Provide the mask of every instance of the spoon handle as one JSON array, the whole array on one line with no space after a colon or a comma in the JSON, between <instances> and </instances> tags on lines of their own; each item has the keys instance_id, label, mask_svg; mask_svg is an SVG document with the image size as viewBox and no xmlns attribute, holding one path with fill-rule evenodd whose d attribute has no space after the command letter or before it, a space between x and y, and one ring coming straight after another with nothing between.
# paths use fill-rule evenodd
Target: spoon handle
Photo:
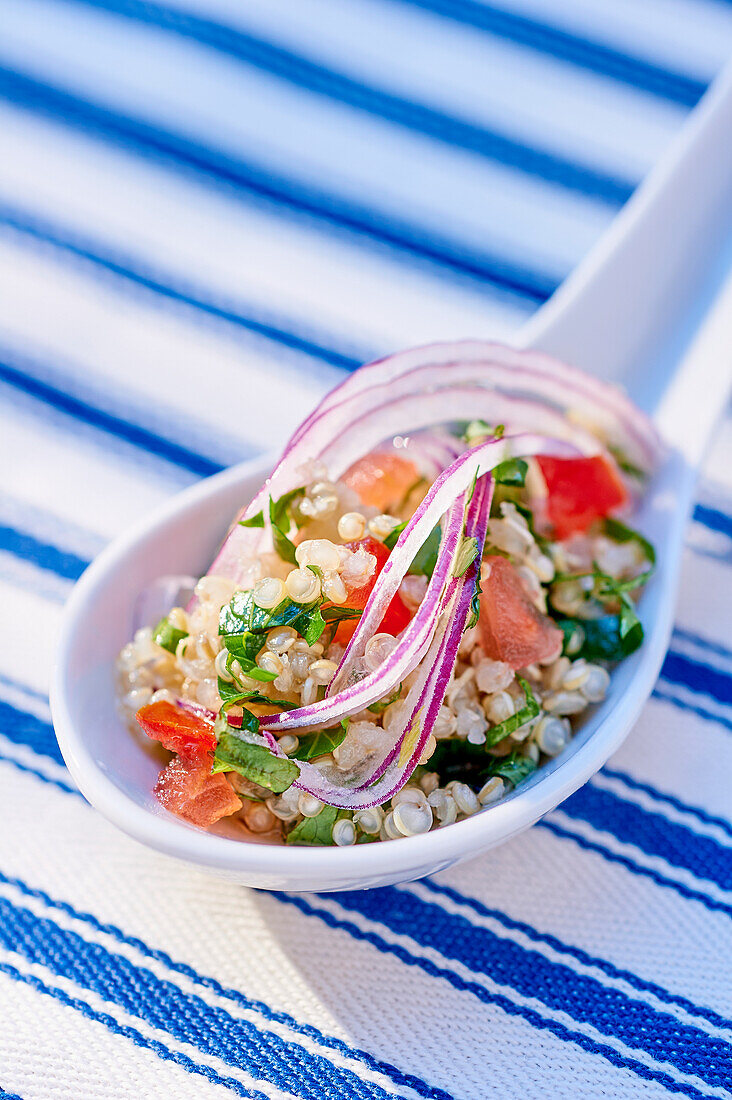
<instances>
[{"instance_id":1,"label":"spoon handle","mask_svg":"<svg viewBox=\"0 0 732 1100\"><path fill-rule=\"evenodd\" d=\"M540 349L626 387L634 399L651 414L660 407L681 353L699 319L699 301L704 293L709 301L709 283L714 271L719 276L724 251L732 236L732 63L715 81L665 154L590 253L547 304L541 308L519 334L519 344ZM716 395L721 404L722 389Z\"/></svg>"},{"instance_id":2,"label":"spoon handle","mask_svg":"<svg viewBox=\"0 0 732 1100\"><path fill-rule=\"evenodd\" d=\"M724 413L732 386L732 274L730 274L685 353L654 414L654 418L662 435L682 453L692 468L699 467L714 426Z\"/></svg>"}]
</instances>

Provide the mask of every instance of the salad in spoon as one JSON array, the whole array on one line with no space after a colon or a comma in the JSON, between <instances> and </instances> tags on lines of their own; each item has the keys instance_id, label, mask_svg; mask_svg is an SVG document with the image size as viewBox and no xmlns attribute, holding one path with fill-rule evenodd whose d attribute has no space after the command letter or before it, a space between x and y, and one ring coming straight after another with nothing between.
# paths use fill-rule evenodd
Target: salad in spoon
<instances>
[{"instance_id":1,"label":"salad in spoon","mask_svg":"<svg viewBox=\"0 0 732 1100\"><path fill-rule=\"evenodd\" d=\"M538 768L561 753L588 709L612 690L612 668L644 641L635 604L654 568L655 549L632 525L632 512L663 452L652 423L619 390L540 354L477 341L419 348L364 366L328 395L295 432L271 476L255 499L236 517L207 574L156 624L140 627L117 661L118 699L131 729L160 745L165 759L154 791L165 809L202 828L234 823L242 838L276 843L343 846L403 838L446 826L496 804Z\"/></svg>"}]
</instances>

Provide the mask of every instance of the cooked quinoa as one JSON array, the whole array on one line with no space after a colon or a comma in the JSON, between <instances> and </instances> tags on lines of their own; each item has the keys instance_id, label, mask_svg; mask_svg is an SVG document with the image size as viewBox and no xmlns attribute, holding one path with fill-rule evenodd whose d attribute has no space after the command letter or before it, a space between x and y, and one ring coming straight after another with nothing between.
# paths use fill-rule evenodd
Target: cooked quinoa
<instances>
[{"instance_id":1,"label":"cooked quinoa","mask_svg":"<svg viewBox=\"0 0 732 1100\"><path fill-rule=\"evenodd\" d=\"M224 776L242 802L234 817L243 838L258 835L274 842L349 844L406 837L446 826L500 802L525 778L564 750L589 707L602 701L611 687L611 660L585 657L585 628L621 611L629 581L645 577L652 564L647 542L622 525L596 522L585 532L558 542L537 534L528 508L535 469L532 462L524 485L498 492L493 503L481 572L481 588L486 588L497 557L511 564L536 612L566 624L562 652L518 670L485 654L481 622L465 631L437 722L408 783L382 806L341 811L292 786L276 794L233 769ZM199 580L190 610L174 606L162 626L139 629L116 662L119 705L131 730L141 734L136 718L140 708L159 701L191 703L217 714L222 713L224 684L259 693L247 710L256 714L272 713L266 702L303 707L321 698L337 671L345 647L336 625L311 644L292 625L276 625L266 635L255 661L267 681L249 677L224 645L220 631L222 612L240 592L249 591L256 608L273 610L286 601L305 607L320 599L337 608L348 607L349 594L373 584L378 562L366 539L382 543L410 517L428 489L428 482L420 479L387 514L367 504L344 482L329 480L327 470L315 462L302 469L302 490L291 503L286 534L295 546L295 563L272 551L251 562L238 586L224 576L208 575ZM405 698L419 667L379 702L355 715L341 728L324 731L326 751L314 761L334 766L347 780L370 754L377 753L385 732L404 720ZM368 641L363 657L364 673L378 668L398 642L394 635L382 630ZM426 571L406 575L398 594L409 614L419 607L428 585ZM296 760L302 738L290 731L279 734L279 747ZM242 704L226 708L227 721L235 724L245 712Z\"/></svg>"}]
</instances>

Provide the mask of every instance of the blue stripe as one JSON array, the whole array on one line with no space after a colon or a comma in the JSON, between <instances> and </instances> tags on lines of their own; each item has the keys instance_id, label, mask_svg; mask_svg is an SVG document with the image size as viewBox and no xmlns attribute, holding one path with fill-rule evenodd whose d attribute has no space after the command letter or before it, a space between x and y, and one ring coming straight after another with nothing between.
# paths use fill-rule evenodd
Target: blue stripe
<instances>
[{"instance_id":1,"label":"blue stripe","mask_svg":"<svg viewBox=\"0 0 732 1100\"><path fill-rule=\"evenodd\" d=\"M700 808L686 803L674 796L660 791L649 783L639 781L626 772L605 766L601 773L612 779L616 779L628 787L646 793L655 799L671 806L680 812L694 816L701 822L715 827L723 831L732 839L732 824L721 818L712 815Z\"/></svg>"},{"instance_id":2,"label":"blue stripe","mask_svg":"<svg viewBox=\"0 0 732 1100\"><path fill-rule=\"evenodd\" d=\"M732 538L732 517L720 510L707 505L697 504L694 510L693 519L708 528Z\"/></svg>"},{"instance_id":3,"label":"blue stripe","mask_svg":"<svg viewBox=\"0 0 732 1100\"><path fill-rule=\"evenodd\" d=\"M30 561L41 568L48 570L63 578L76 581L89 563L72 553L37 539L29 534L12 527L0 524L0 549L10 553L17 557Z\"/></svg>"},{"instance_id":4,"label":"blue stripe","mask_svg":"<svg viewBox=\"0 0 732 1100\"><path fill-rule=\"evenodd\" d=\"M376 356L369 353L358 359L346 354L334 346L335 338L326 344L294 331L294 321L285 327L254 316L250 309L244 312L233 304L225 305L216 303L201 288L178 282L173 274L154 269L127 255L105 251L102 245L79 236L62 227L38 218L14 206L0 203L0 223L33 240L41 242L143 289L164 297L169 301L191 307L219 320L234 324L258 335L342 369L354 370L364 362Z\"/></svg>"},{"instance_id":5,"label":"blue stripe","mask_svg":"<svg viewBox=\"0 0 732 1100\"><path fill-rule=\"evenodd\" d=\"M598 830L610 832L620 842L636 846L647 855L661 858L671 865L685 870L700 879L712 882L724 890L732 890L732 850L703 834L693 833L686 827L628 801L609 791L596 786L591 782L583 786L561 804L560 812L588 823Z\"/></svg>"},{"instance_id":6,"label":"blue stripe","mask_svg":"<svg viewBox=\"0 0 732 1100\"><path fill-rule=\"evenodd\" d=\"M335 226L382 248L386 245L408 257L440 267L452 273L478 279L537 304L543 303L558 286L556 277L532 270L501 257L472 249L421 227L351 202L317 188L272 173L258 165L192 141L181 134L163 130L138 119L120 114L0 65L0 96L18 105L132 151L210 180L249 201L255 200L281 215L284 211L318 221L320 227Z\"/></svg>"},{"instance_id":7,"label":"blue stripe","mask_svg":"<svg viewBox=\"0 0 732 1100\"><path fill-rule=\"evenodd\" d=\"M576 1023L590 1024L608 1036L615 1037L632 1049L642 1050L655 1059L667 1062L685 1072L689 1071L688 1053L694 1051L694 1073L710 1085L717 1086L732 1078L732 1046L680 1021L675 1015L655 1010L645 1002L631 997L588 976L579 974L565 964L549 960L539 952L524 947L455 913L447 917L438 904L426 901L407 891L377 889L358 892L336 892L326 896L345 910L388 928L394 935L411 937L423 948L437 952L447 960L459 964L475 975L482 974L500 985L508 986L524 998L537 998L552 1011L567 1013Z\"/></svg>"},{"instance_id":8,"label":"blue stripe","mask_svg":"<svg viewBox=\"0 0 732 1100\"><path fill-rule=\"evenodd\" d=\"M110 1015L93 1009L88 1003L77 997L72 997L60 989L43 982L34 975L24 974L12 965L0 962L0 972L14 980L25 984L39 992L52 997L62 1004L75 1010L88 1019L102 1024L112 1033L128 1039L140 1048L151 1051L163 1060L172 1062L191 1072L204 1077L213 1083L229 1088L239 1096L252 1100L270 1100L263 1093L247 1088L234 1078L222 1075L204 1065L198 1064L186 1055L171 1050L159 1041L146 1038L137 1029L120 1024Z\"/></svg>"},{"instance_id":9,"label":"blue stripe","mask_svg":"<svg viewBox=\"0 0 732 1100\"><path fill-rule=\"evenodd\" d=\"M420 881L420 885L439 896L444 896L456 903L469 907L482 917L488 917L512 931L519 931L534 942L547 945L556 951L575 959L580 963L600 970L612 978L624 981L642 994L651 994L658 999L681 1008L686 1012L705 1020L717 1028L732 1029L732 1021L707 1008L695 1004L684 997L673 993L654 983L645 980L631 972L615 966L608 961L562 941L550 934L542 933L524 922L512 918L498 910L492 909L476 899L463 894L452 888L428 878Z\"/></svg>"},{"instance_id":10,"label":"blue stripe","mask_svg":"<svg viewBox=\"0 0 732 1100\"><path fill-rule=\"evenodd\" d=\"M24 764L12 757L6 756L0 753L0 762L9 764L25 774L29 774L42 781L61 790L65 793L73 795L83 799L83 797L77 789L66 783L58 779L50 777L39 770Z\"/></svg>"},{"instance_id":11,"label":"blue stripe","mask_svg":"<svg viewBox=\"0 0 732 1100\"><path fill-rule=\"evenodd\" d=\"M636 844L649 854L658 855L702 878L709 878L725 888L732 886L728 852L711 839L690 832L686 827L671 823L657 814L640 808L608 792L585 787L563 804L565 811L573 816L578 816L599 828L608 829L621 840ZM49 751L49 746L55 746L55 738L50 727L31 716L25 723L23 712L16 711L7 704L0 704L0 714L8 725L17 729L21 743L59 759L58 749ZM26 534L7 527L9 535L6 545L1 540L3 528L0 528L0 546L42 567L54 570L54 553L64 554ZM76 569L80 573L87 563L72 556ZM696 682L693 675L685 683L695 688ZM647 790L655 797L664 797L646 785ZM684 804L674 799L675 808L685 809ZM703 812L693 810L698 818L703 819ZM730 832L730 826L721 821L723 828ZM631 781L630 785L638 789L640 785ZM691 672L696 676L698 668L692 667ZM678 655L669 654L667 662ZM683 661L679 656L679 665L684 669ZM621 776L608 770L609 775ZM715 670L704 669L710 674Z\"/></svg>"},{"instance_id":12,"label":"blue stripe","mask_svg":"<svg viewBox=\"0 0 732 1100\"><path fill-rule=\"evenodd\" d=\"M186 964L175 961L166 952L151 948L140 939L126 935L119 927L99 921L93 914L78 910L68 903L54 898L45 892L31 887L25 881L0 873L0 882L14 886L27 897L40 900L46 905L88 925L96 931L106 934L135 949L150 959L162 963L166 968L227 999L243 1008L257 1012L267 1021L285 1025L290 1029L354 1061L361 1061L368 1069L385 1075L400 1087L410 1088L428 1100L451 1100L448 1093L429 1085L420 1078L404 1072L389 1063L378 1060L367 1052L350 1046L341 1040L323 1033L313 1025L300 1023L287 1013L275 1011L263 1002L247 998L237 989L224 986L213 977L202 975Z\"/></svg>"},{"instance_id":13,"label":"blue stripe","mask_svg":"<svg viewBox=\"0 0 732 1100\"><path fill-rule=\"evenodd\" d=\"M708 695L723 705L732 705L732 676L727 673L678 652L670 651L665 658L662 670L663 677L671 683L693 684L694 690Z\"/></svg>"},{"instance_id":14,"label":"blue stripe","mask_svg":"<svg viewBox=\"0 0 732 1100\"><path fill-rule=\"evenodd\" d=\"M0 381L70 417L113 436L200 477L208 476L223 469L222 464L192 451L174 442L137 425L89 404L33 376L38 370L29 360L15 358L8 349L0 349Z\"/></svg>"},{"instance_id":15,"label":"blue stripe","mask_svg":"<svg viewBox=\"0 0 732 1100\"><path fill-rule=\"evenodd\" d=\"M704 893L690 888L654 870L644 867L628 857L613 852L606 847L564 828L553 821L545 818L539 821L536 827L546 829L558 837L572 841L585 850L599 855L608 861L616 863L624 867L633 874L648 878L660 887L671 890L688 900L698 902L705 908L713 912L720 912L732 918L732 906L717 900Z\"/></svg>"},{"instance_id":16,"label":"blue stripe","mask_svg":"<svg viewBox=\"0 0 732 1100\"><path fill-rule=\"evenodd\" d=\"M706 89L706 84L689 76L660 67L644 59L614 49L602 43L583 38L527 17L474 0L402 0L403 3L434 13L561 60L687 107L694 107Z\"/></svg>"},{"instance_id":17,"label":"blue stripe","mask_svg":"<svg viewBox=\"0 0 732 1100\"><path fill-rule=\"evenodd\" d=\"M619 864L633 874L648 878L660 887L671 889L687 900L698 902L706 909L732 916L731 908L687 887L639 865L628 857L617 855L605 847L575 834L548 820L541 820L536 827L546 829L560 838L573 842L584 850L598 855L602 858ZM312 909L302 909L317 916L332 927L343 927L356 938L366 940L388 953L395 954L407 964L420 966L435 975L444 977L458 988L469 989L487 1003L497 1003L503 999L485 995L481 987L473 988L449 971L444 971L410 955L402 948L393 948L378 937L363 933L349 922L339 922L329 914ZM0 758L24 772L29 772L44 782L80 797L79 792L57 780L31 769L11 758ZM300 899L280 894L274 894L277 900L300 905ZM691 1012L709 1020L706 1010L692 1005ZM664 999L678 1003L678 999L664 990ZM568 953L574 953L575 949L561 943L559 948ZM511 1012L514 1006L508 1001L502 1007ZM469 905L471 900L458 894L459 900ZM536 1026L544 1026L542 1021ZM710 1021L716 1023L716 1018Z\"/></svg>"},{"instance_id":18,"label":"blue stripe","mask_svg":"<svg viewBox=\"0 0 732 1100\"><path fill-rule=\"evenodd\" d=\"M692 713L707 721L719 724L726 729L732 730L732 721L703 707L680 699L668 692L656 686L653 692L653 697L669 703L675 707ZM693 690L693 685L686 685L692 687Z\"/></svg>"},{"instance_id":19,"label":"blue stripe","mask_svg":"<svg viewBox=\"0 0 732 1100\"><path fill-rule=\"evenodd\" d=\"M522 1018L539 1030L548 1031L564 1041L570 1042L593 1054L598 1054L614 1066L630 1070L642 1079L660 1082L670 1091L684 1094L694 1098L708 1100L709 1096L695 1088L681 1083L665 1072L653 1070L632 1059L620 1055L611 1047L587 1038L584 1034L545 1017L533 1009L516 1004L507 995L491 993L478 983L466 980L448 968L437 965L429 960L412 955L400 944L391 944L376 933L364 931L351 921L339 919L326 910L320 909L305 898L292 895L278 894L273 896L278 901L292 906L304 914L316 917L331 928L344 931L355 939L371 944L382 954L394 956L406 965L418 968L432 977L444 980L457 991L470 993L483 1003L497 1007L510 1016ZM532 990L531 997L536 996L536 990ZM366 893L350 897L364 897Z\"/></svg>"},{"instance_id":20,"label":"blue stripe","mask_svg":"<svg viewBox=\"0 0 732 1100\"><path fill-rule=\"evenodd\" d=\"M0 897L0 947L20 953L33 964L39 964L118 1005L128 1013L169 1034L175 1040L192 1045L208 1056L216 1057L262 1081L269 1082L306 1100L321 1100L333 1090L333 1095L345 1095L358 1100L385 1100L393 1095L375 1083L362 1080L348 1068L337 1068L323 1056L309 1052L297 1042L284 1040L273 1031L261 1031L257 1026L222 1009L208 1005L200 996L186 992L144 967L132 964L128 959L59 926Z\"/></svg>"},{"instance_id":21,"label":"blue stripe","mask_svg":"<svg viewBox=\"0 0 732 1100\"><path fill-rule=\"evenodd\" d=\"M717 655L725 658L732 659L732 650L716 642L714 642L686 629L675 627L674 634L678 637Z\"/></svg>"},{"instance_id":22,"label":"blue stripe","mask_svg":"<svg viewBox=\"0 0 732 1100\"><path fill-rule=\"evenodd\" d=\"M519 171L615 205L621 205L631 196L637 182L624 179L562 157L545 149L530 147L500 132L476 125L355 80L341 73L233 27L154 3L140 0L70 0L171 32L246 63L304 90L318 94L444 143L499 162Z\"/></svg>"},{"instance_id":23,"label":"blue stripe","mask_svg":"<svg viewBox=\"0 0 732 1100\"><path fill-rule=\"evenodd\" d=\"M608 831L622 840L634 844L649 855L659 854L656 849L663 841L662 827L673 831L674 842L692 849L702 841L706 842L702 847L708 858L710 843L726 855L726 849L693 831L669 821L662 816L643 811L624 800L615 798L621 806L609 805L598 798L586 806L578 799L574 816L589 823L595 828ZM732 914L732 907L719 902L697 890L693 890L657 872L649 870L628 857L618 855L603 845L589 841L563 828L550 819L543 819L538 824L561 837L572 839L584 849L596 852L612 862L618 862L635 874L650 878L659 885L672 889L689 899L699 901L708 908ZM27 716L6 702L0 702L0 720L4 717L7 728L3 730L9 738L47 755L54 755L55 736L52 727L30 716L27 724L22 719ZM631 817L634 810L644 815L645 829L639 834L629 833L623 824L626 811ZM679 848L669 848L669 853L679 858ZM708 872L700 877L709 878L708 865L699 863ZM582 788L571 798L576 798L587 788ZM728 881L724 868L722 874L723 881ZM36 744L44 747L36 749Z\"/></svg>"},{"instance_id":24,"label":"blue stripe","mask_svg":"<svg viewBox=\"0 0 732 1100\"><path fill-rule=\"evenodd\" d=\"M362 931L352 923L338 920L328 913L315 908L299 898L279 894L273 896L279 901L294 904L304 912L316 916L331 927L344 929L356 938L367 941L385 953L395 955L408 965L418 966L433 976L445 978L455 988L471 992L486 1003L498 1005L511 1015L522 1015L537 1027L552 1030L562 1038L577 1042L585 1048L601 1054L614 1064L626 1066L626 1061L615 1054L613 1050L588 1041L580 1034L546 1020L531 1010L524 1010L505 997L492 995L476 984L467 982L452 972L409 954L405 949L388 944L380 937ZM648 874L630 861L613 855L602 848L553 825L552 831L608 858L620 862L633 872ZM630 1068L644 1076L661 1080L673 1091L680 1091L691 1096L703 1096L695 1089L689 1090L663 1075L649 1074L644 1067L630 1064ZM690 1011L717 1024L721 1018L692 1004ZM676 998L662 989L660 994L671 1003L683 1003L683 999ZM708 901L704 896L681 890L686 896L704 903ZM56 786L64 785L39 773L39 778ZM575 950L560 943L558 947L568 953L578 954ZM96 926L98 922L88 914L80 914L81 919L87 919ZM65 903L58 903L59 907L76 915ZM650 874L662 885L676 886ZM471 900L456 894L457 900L470 904ZM614 970L609 964L604 964L607 971ZM153 952L153 957L161 957L167 962L165 957ZM109 930L109 926L97 925L104 930ZM36 896L46 897L41 891ZM625 976L623 971L618 971L619 976ZM721 908L711 904L709 908ZM721 1019L721 1026L725 1026L725 1021ZM7 761L18 766L14 760ZM658 987L652 986L654 993Z\"/></svg>"},{"instance_id":25,"label":"blue stripe","mask_svg":"<svg viewBox=\"0 0 732 1100\"><path fill-rule=\"evenodd\" d=\"M14 1093L10 1093L6 1091L0 1087L0 1097L4 1097L7 1100L23 1100L18 1094Z\"/></svg>"},{"instance_id":26,"label":"blue stripe","mask_svg":"<svg viewBox=\"0 0 732 1100\"><path fill-rule=\"evenodd\" d=\"M52 725L23 710L17 708L6 701L0 699L0 730L9 740L18 745L24 745L37 754L48 757L63 765L64 761Z\"/></svg>"}]
</instances>

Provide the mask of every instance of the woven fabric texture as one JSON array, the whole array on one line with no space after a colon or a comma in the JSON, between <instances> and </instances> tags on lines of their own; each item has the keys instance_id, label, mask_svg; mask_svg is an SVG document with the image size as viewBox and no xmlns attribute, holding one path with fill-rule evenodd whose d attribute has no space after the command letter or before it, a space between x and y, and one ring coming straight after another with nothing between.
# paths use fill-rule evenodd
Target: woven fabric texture
<instances>
[{"instance_id":1,"label":"woven fabric texture","mask_svg":"<svg viewBox=\"0 0 732 1100\"><path fill-rule=\"evenodd\" d=\"M674 137L732 50L732 4L714 0L274 0L4 0L0 6L0 609L0 1096L25 1100L223 1100L227 1097L372 1100L544 1100L548 1097L732 1098L732 419L725 420L708 459L688 535L674 636L658 684L635 731L603 771L533 829L486 857L420 882L366 893L288 896L248 891L163 858L125 838L87 806L64 767L50 720L47 694L63 602L87 563L107 541L182 487L243 458L279 446L323 393L359 363L402 346L467 335L509 338L581 260Z\"/></svg>"}]
</instances>

